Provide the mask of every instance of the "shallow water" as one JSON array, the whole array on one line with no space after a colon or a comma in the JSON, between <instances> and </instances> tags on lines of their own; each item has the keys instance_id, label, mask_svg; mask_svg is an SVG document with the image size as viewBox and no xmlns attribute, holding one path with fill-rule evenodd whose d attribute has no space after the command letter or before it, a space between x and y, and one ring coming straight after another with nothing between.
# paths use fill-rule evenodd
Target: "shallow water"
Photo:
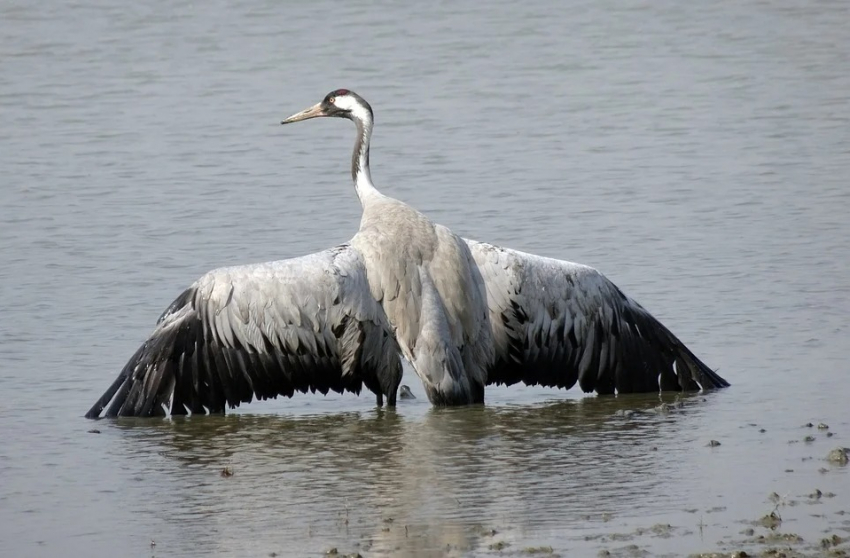
<instances>
[{"instance_id":1,"label":"shallow water","mask_svg":"<svg viewBox=\"0 0 850 558\"><path fill-rule=\"evenodd\" d=\"M131 4L113 1L91 6L54 2L0 6L0 296L0 556L233 555L318 555L332 548L369 555L524 555L535 549L564 554L672 554L790 546L815 555L826 536L850 537L848 469L824 460L831 448L850 446L846 346L850 308L850 100L850 41L847 3L723 2L697 7L674 2L632 3L449 3L403 7L371 3ZM246 406L231 416L165 421L86 421L83 416L181 289L215 266L296 256L338 244L354 234L360 213L347 170L353 132L349 123L330 119L280 129L278 120L317 101L336 87L350 87L371 101L378 117L371 156L377 186L465 236L596 266L653 313L734 386L722 392L690 397L659 412L659 397L601 398L535 388L491 389L484 408L433 410L409 370L404 380L419 398L390 411L374 409L372 397L306 396ZM803 542L759 542L770 530L747 523L775 511L784 519L773 533L801 535Z\"/></svg>"}]
</instances>

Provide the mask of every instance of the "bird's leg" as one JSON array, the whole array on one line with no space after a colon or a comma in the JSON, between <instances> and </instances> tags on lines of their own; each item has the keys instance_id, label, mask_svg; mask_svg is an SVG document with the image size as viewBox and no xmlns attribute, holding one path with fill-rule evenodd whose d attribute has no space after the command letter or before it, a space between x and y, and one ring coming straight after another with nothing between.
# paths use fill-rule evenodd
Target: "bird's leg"
<instances>
[{"instance_id":1,"label":"bird's leg","mask_svg":"<svg viewBox=\"0 0 850 558\"><path fill-rule=\"evenodd\" d=\"M387 406L390 407L396 407L397 390L392 390L388 396Z\"/></svg>"},{"instance_id":2,"label":"bird's leg","mask_svg":"<svg viewBox=\"0 0 850 558\"><path fill-rule=\"evenodd\" d=\"M377 401L377 405L378 407L382 407L383 405L383 394L379 392L376 395Z\"/></svg>"}]
</instances>

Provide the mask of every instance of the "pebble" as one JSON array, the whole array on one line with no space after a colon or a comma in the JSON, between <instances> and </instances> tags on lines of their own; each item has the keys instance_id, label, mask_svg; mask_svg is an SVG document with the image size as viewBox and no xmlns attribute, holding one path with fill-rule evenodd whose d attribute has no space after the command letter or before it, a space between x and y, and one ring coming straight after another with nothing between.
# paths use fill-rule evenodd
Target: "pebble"
<instances>
[{"instance_id":1,"label":"pebble","mask_svg":"<svg viewBox=\"0 0 850 558\"><path fill-rule=\"evenodd\" d=\"M846 448L838 447L829 452L827 459L829 462L834 463L841 465L846 465L850 459L848 457L848 452L850 452L850 449Z\"/></svg>"}]
</instances>

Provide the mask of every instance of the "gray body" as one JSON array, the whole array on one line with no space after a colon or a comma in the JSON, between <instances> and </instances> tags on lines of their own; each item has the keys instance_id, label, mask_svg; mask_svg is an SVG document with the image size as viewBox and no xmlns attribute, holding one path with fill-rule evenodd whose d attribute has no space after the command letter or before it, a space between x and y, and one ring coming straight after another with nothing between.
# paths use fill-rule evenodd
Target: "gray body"
<instances>
[{"instance_id":1,"label":"gray body","mask_svg":"<svg viewBox=\"0 0 850 558\"><path fill-rule=\"evenodd\" d=\"M284 124L318 116L340 116L356 122L358 133L352 161L352 177L363 211L359 232L347 244L309 256L268 263L217 269L201 277L166 310L152 334L86 416L96 418L111 401L106 414L140 416L216 412L259 398L293 395L294 391L360 391L363 385L376 394L378 404L394 405L401 376L400 353L408 360L423 383L429 399L435 406L483 403L486 384L519 382L568 388L578 382L582 390L602 393L708 389L729 385L691 353L672 333L595 269L461 238L402 202L383 195L373 186L369 170L369 144L373 121L371 107L358 95L341 89L328 95L324 101L287 119Z\"/></svg>"}]
</instances>

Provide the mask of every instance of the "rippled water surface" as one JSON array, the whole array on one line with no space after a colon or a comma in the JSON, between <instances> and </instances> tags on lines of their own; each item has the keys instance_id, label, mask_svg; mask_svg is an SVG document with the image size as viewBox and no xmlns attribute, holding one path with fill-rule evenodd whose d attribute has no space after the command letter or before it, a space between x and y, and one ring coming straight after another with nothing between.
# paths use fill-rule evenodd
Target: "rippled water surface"
<instances>
[{"instance_id":1,"label":"rippled water surface","mask_svg":"<svg viewBox=\"0 0 850 558\"><path fill-rule=\"evenodd\" d=\"M846 2L504 2L380 3L361 2L61 3L0 4L0 528L1 556L210 556L320 555L331 549L365 555L593 555L600 551L632 556L789 547L818 555L823 537L850 538L850 479L846 468L825 460L830 449L850 445L847 345L850 308L850 9ZM486 407L432 410L412 372L404 378L418 397L391 411L376 409L372 397L306 396L246 406L230 416L90 422L81 417L152 328L161 311L188 283L215 266L298 256L343 242L355 233L360 210L347 172L354 127L335 118L282 128L276 123L339 87L353 88L373 104L377 120L371 157L376 186L468 237L595 266L643 304L734 385L723 392L685 397L598 397L534 388L489 389ZM749 523L773 512L783 519L774 531Z\"/></svg>"}]
</instances>

